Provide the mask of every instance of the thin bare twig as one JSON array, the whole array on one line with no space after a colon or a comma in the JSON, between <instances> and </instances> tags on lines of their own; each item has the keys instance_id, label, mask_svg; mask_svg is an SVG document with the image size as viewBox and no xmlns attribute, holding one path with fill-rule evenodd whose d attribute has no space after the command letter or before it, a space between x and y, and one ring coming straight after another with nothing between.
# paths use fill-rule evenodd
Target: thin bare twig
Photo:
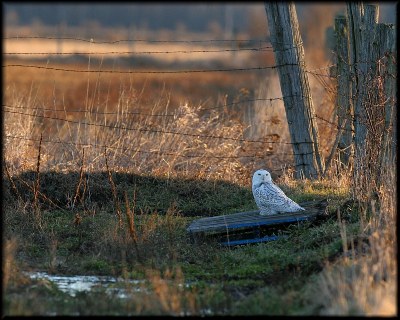
<instances>
[{"instance_id":1,"label":"thin bare twig","mask_svg":"<svg viewBox=\"0 0 400 320\"><path fill-rule=\"evenodd\" d=\"M138 239L134 221L134 213L136 201L136 188L134 191L133 210L130 209L127 193L126 191L124 192L126 208L126 215L129 228L130 235L134 245L138 261L140 262L142 261L138 246Z\"/></svg>"},{"instance_id":2,"label":"thin bare twig","mask_svg":"<svg viewBox=\"0 0 400 320\"><path fill-rule=\"evenodd\" d=\"M77 185L75 194L72 205L72 208L73 210L77 199L79 195L79 191L81 184L83 180L83 176L84 160L84 155L85 157L84 151L84 147L82 150L82 161L80 169L80 173L79 180ZM82 194L81 199L82 204L83 204L84 190Z\"/></svg>"},{"instance_id":3,"label":"thin bare twig","mask_svg":"<svg viewBox=\"0 0 400 320\"><path fill-rule=\"evenodd\" d=\"M114 204L116 209L117 215L119 219L119 224L121 228L122 226L122 216L120 206L117 195L116 189L112 176L111 172L108 165L107 150L105 147L104 153L106 165L106 167L108 174L109 180L111 187L113 196Z\"/></svg>"},{"instance_id":4,"label":"thin bare twig","mask_svg":"<svg viewBox=\"0 0 400 320\"><path fill-rule=\"evenodd\" d=\"M37 210L38 208L38 195L40 184L40 160L41 150L42 138L42 134L41 134L39 143L37 161L36 176L36 180L34 186L34 206Z\"/></svg>"},{"instance_id":5,"label":"thin bare twig","mask_svg":"<svg viewBox=\"0 0 400 320\"><path fill-rule=\"evenodd\" d=\"M4 165L6 173L11 185L11 187L15 194L18 198L18 199L22 200L22 198L12 178L9 171L8 167L6 163L6 161L4 161Z\"/></svg>"}]
</instances>

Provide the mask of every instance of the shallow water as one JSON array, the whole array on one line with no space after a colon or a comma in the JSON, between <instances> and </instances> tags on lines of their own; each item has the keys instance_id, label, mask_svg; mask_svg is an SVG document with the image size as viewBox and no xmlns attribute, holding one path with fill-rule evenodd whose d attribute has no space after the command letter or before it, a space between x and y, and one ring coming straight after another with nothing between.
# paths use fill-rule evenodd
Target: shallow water
<instances>
[{"instance_id":1,"label":"shallow water","mask_svg":"<svg viewBox=\"0 0 400 320\"><path fill-rule=\"evenodd\" d=\"M47 280L53 283L62 291L73 297L75 297L78 292L93 292L97 291L101 292L105 292L118 298L125 299L131 298L133 293L142 293L146 294L150 293L146 286L146 280L129 280L107 276L90 276L78 275L70 276L52 275L45 272L23 272L32 279L40 279ZM200 315L204 316L214 314L210 307L199 310ZM177 285L180 287L190 288L194 283L182 283ZM186 310L178 314L181 316L190 316L192 313ZM49 313L48 316L54 316L57 314ZM80 315L78 313L73 315Z\"/></svg>"},{"instance_id":2,"label":"shallow water","mask_svg":"<svg viewBox=\"0 0 400 320\"><path fill-rule=\"evenodd\" d=\"M115 294L120 298L128 298L127 289L117 287L116 284L124 284L129 283L130 292L140 292L144 291L142 285L146 280L127 280L105 276L81 276L83 275L68 276L50 275L44 272L27 272L26 274L32 279L46 279L57 285L60 290L72 296L75 296L77 292L89 292L94 290L97 288L105 288L108 293Z\"/></svg>"}]
</instances>

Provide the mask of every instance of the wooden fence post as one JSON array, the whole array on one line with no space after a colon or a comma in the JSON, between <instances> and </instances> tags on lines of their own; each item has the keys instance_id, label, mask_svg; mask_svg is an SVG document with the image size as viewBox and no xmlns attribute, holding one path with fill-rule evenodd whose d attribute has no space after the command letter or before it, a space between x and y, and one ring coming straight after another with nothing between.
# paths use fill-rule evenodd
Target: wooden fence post
<instances>
[{"instance_id":1,"label":"wooden fence post","mask_svg":"<svg viewBox=\"0 0 400 320\"><path fill-rule=\"evenodd\" d=\"M355 160L354 173L356 177L366 163L365 154L365 146L367 135L367 117L366 112L367 92L366 83L372 79L372 72L374 63L373 48L374 33L378 18L378 7L374 5L365 5L358 3L349 2L347 5L349 28L349 38L350 60L351 72L354 77L352 89L352 95L354 110L354 121L355 135L354 139L355 155Z\"/></svg>"},{"instance_id":2,"label":"wooden fence post","mask_svg":"<svg viewBox=\"0 0 400 320\"><path fill-rule=\"evenodd\" d=\"M384 120L383 137L380 152L381 152L380 167L383 167L385 162L395 162L396 150L396 122L397 114L395 106L396 106L396 83L397 78L395 62L396 42L396 30L394 25L390 24L378 24L377 26L375 43L375 49L378 55L379 63L377 76L381 78L383 82Z\"/></svg>"},{"instance_id":3,"label":"wooden fence post","mask_svg":"<svg viewBox=\"0 0 400 320\"><path fill-rule=\"evenodd\" d=\"M336 105L338 120L338 124L339 128L343 128L338 144L340 160L344 167L347 167L353 155L353 125L352 127L353 119L353 108L350 97L351 88L349 60L348 39L348 28L346 18L345 16L338 16L335 20L336 51L337 63L336 71L337 73L337 94Z\"/></svg>"},{"instance_id":4,"label":"wooden fence post","mask_svg":"<svg viewBox=\"0 0 400 320\"><path fill-rule=\"evenodd\" d=\"M318 132L315 120L315 114L308 80L305 69L304 52L302 41L298 26L298 22L294 4L292 3L265 2L265 7L268 21L271 43L274 50L275 62L278 67L278 71L284 103L294 155L296 168L296 178L300 178L303 174L306 178L314 179L321 175L324 171L323 164L319 150L318 139Z\"/></svg>"},{"instance_id":5,"label":"wooden fence post","mask_svg":"<svg viewBox=\"0 0 400 320\"><path fill-rule=\"evenodd\" d=\"M395 29L393 25L377 24L379 7L375 5L364 5L360 3L349 3L347 6L349 26L349 40L351 69L354 76L353 92L355 139L355 153L353 179L353 189L357 198L366 202L377 191L383 182L382 171L396 161L396 127L395 123L396 113L396 104L395 99L396 89L395 50L396 52Z\"/></svg>"},{"instance_id":6,"label":"wooden fence post","mask_svg":"<svg viewBox=\"0 0 400 320\"><path fill-rule=\"evenodd\" d=\"M397 99L396 101L397 93L397 82L396 55L397 46L396 41L397 40L396 33L396 29L394 25L386 25L387 32L388 34L386 40L386 47L390 49L387 53L387 64L386 68L387 72L385 86L385 95L386 99L385 110L385 127L389 129L388 135L392 134L391 135L389 141L392 141L388 156L389 160L395 163L397 159L396 160L397 142ZM390 124L392 129L390 133L390 131Z\"/></svg>"}]
</instances>

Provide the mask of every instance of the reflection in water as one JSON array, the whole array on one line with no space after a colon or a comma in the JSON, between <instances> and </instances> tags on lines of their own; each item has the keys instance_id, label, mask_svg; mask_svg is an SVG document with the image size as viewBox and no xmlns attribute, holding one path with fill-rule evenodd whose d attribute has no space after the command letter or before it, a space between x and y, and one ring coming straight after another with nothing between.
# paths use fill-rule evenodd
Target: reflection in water
<instances>
[{"instance_id":1,"label":"reflection in water","mask_svg":"<svg viewBox=\"0 0 400 320\"><path fill-rule=\"evenodd\" d=\"M74 276L67 276L51 275L45 272L23 272L32 279L44 279L52 282L62 291L75 298L77 292L93 292L97 290L99 291L108 293L122 299L130 298L132 293L144 293L146 294L151 293L145 287L146 280L128 280L121 278L117 278L106 276L82 276L78 275ZM199 314L203 316L209 315L213 315L212 309L208 307L199 311ZM190 288L193 284L186 283L177 285L180 287ZM185 311L181 311L180 316L188 316L192 314L186 310ZM47 314L54 317L57 314Z\"/></svg>"},{"instance_id":2,"label":"reflection in water","mask_svg":"<svg viewBox=\"0 0 400 320\"><path fill-rule=\"evenodd\" d=\"M50 275L44 272L30 272L26 274L32 279L46 279L54 283L62 291L72 296L75 296L77 292L92 291L97 288L105 288L108 293L115 294L120 298L126 298L128 297L126 289L115 286L119 283L122 284L129 283L130 292L140 292L144 291L141 285L146 281L144 280L129 280L117 279L112 277L102 276L62 276Z\"/></svg>"}]
</instances>

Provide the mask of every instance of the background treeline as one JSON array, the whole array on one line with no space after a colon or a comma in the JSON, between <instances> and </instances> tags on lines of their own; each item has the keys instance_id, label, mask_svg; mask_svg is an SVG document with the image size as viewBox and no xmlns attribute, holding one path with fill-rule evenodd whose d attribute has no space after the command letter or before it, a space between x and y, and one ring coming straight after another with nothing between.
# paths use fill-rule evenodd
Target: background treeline
<instances>
[{"instance_id":1,"label":"background treeline","mask_svg":"<svg viewBox=\"0 0 400 320\"><path fill-rule=\"evenodd\" d=\"M8 25L30 25L36 23L40 23L44 25L55 26L61 24L67 24L71 26L83 26L95 22L105 27L125 27L146 28L151 30L185 28L185 30L193 32L208 32L217 25L224 29L229 29L236 31L251 30L258 19L265 20L264 4L260 2L250 3L206 3L196 4L168 3L164 4L154 3L147 4L137 3L130 4L126 3L110 3L106 4L78 3L31 3L8 3L3 6L3 11ZM380 5L380 18L389 23L395 23L396 17L395 3L388 2ZM316 5L296 4L296 8L300 19L312 19ZM345 4L330 4L343 12ZM326 10L326 4L324 9L322 5L320 10Z\"/></svg>"}]
</instances>

